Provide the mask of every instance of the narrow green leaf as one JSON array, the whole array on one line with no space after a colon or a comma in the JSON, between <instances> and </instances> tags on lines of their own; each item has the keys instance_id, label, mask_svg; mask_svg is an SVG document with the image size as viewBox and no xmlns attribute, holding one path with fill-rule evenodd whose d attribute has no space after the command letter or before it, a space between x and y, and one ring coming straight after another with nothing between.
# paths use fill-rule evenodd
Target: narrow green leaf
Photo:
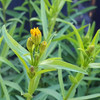
<instances>
[{"instance_id":1,"label":"narrow green leaf","mask_svg":"<svg viewBox=\"0 0 100 100\"><path fill-rule=\"evenodd\" d=\"M7 44L8 43L4 43L3 48L1 52L1 56L6 58L6 57L8 54L9 48ZM15 22L11 24L9 28L9 34L13 36L14 32L16 28L16 22ZM0 63L1 66L3 64L1 63ZM5 50L5 48L6 48L6 49Z\"/></svg>"},{"instance_id":2,"label":"narrow green leaf","mask_svg":"<svg viewBox=\"0 0 100 100\"><path fill-rule=\"evenodd\" d=\"M18 57L24 66L27 71L29 70L29 69L26 63L22 57L17 53L19 52L17 52L14 50L13 49L14 52Z\"/></svg>"},{"instance_id":3,"label":"narrow green leaf","mask_svg":"<svg viewBox=\"0 0 100 100\"><path fill-rule=\"evenodd\" d=\"M63 80L62 71L61 69L58 69L58 77L61 90L61 95L62 93L63 98L65 98L65 92Z\"/></svg>"},{"instance_id":4,"label":"narrow green leaf","mask_svg":"<svg viewBox=\"0 0 100 100\"><path fill-rule=\"evenodd\" d=\"M20 73L18 70L10 61L3 57L0 57L0 61L7 64L8 65L13 68L16 72Z\"/></svg>"},{"instance_id":5,"label":"narrow green leaf","mask_svg":"<svg viewBox=\"0 0 100 100\"><path fill-rule=\"evenodd\" d=\"M58 42L51 42L47 50L47 54L45 56L46 59L50 54L51 52L52 54L52 52L55 48ZM65 25L57 34L56 38L59 38L61 35L62 37L62 35L69 27L69 25Z\"/></svg>"},{"instance_id":6,"label":"narrow green leaf","mask_svg":"<svg viewBox=\"0 0 100 100\"><path fill-rule=\"evenodd\" d=\"M88 29L86 36L87 37L89 37L91 33L90 34L91 28L90 23Z\"/></svg>"},{"instance_id":7,"label":"narrow green leaf","mask_svg":"<svg viewBox=\"0 0 100 100\"><path fill-rule=\"evenodd\" d=\"M5 8L7 9L12 0L6 0L6 4Z\"/></svg>"},{"instance_id":8,"label":"narrow green leaf","mask_svg":"<svg viewBox=\"0 0 100 100\"><path fill-rule=\"evenodd\" d=\"M0 37L0 46L3 39L3 37L4 36Z\"/></svg>"},{"instance_id":9,"label":"narrow green leaf","mask_svg":"<svg viewBox=\"0 0 100 100\"><path fill-rule=\"evenodd\" d=\"M95 6L92 6L88 7L79 11L78 12L71 15L69 16L74 19L75 18L81 15L94 9L96 9L96 7ZM69 18L70 19L66 18L67 22L68 21L72 20Z\"/></svg>"},{"instance_id":10,"label":"narrow green leaf","mask_svg":"<svg viewBox=\"0 0 100 100\"><path fill-rule=\"evenodd\" d=\"M100 78L96 77L84 77L83 80L89 80L96 81L100 81Z\"/></svg>"},{"instance_id":11,"label":"narrow green leaf","mask_svg":"<svg viewBox=\"0 0 100 100\"><path fill-rule=\"evenodd\" d=\"M63 1L72 2L72 0L71 0L65 0Z\"/></svg>"},{"instance_id":12,"label":"narrow green leaf","mask_svg":"<svg viewBox=\"0 0 100 100\"><path fill-rule=\"evenodd\" d=\"M26 17L22 16L26 13L25 12L19 13L16 11L11 10L7 10L6 12L8 16L9 15L16 18L22 18L22 17L26 19Z\"/></svg>"},{"instance_id":13,"label":"narrow green leaf","mask_svg":"<svg viewBox=\"0 0 100 100\"><path fill-rule=\"evenodd\" d=\"M96 86L96 89L95 87L91 87L89 90L89 94L91 94L100 93L100 86ZM99 70L99 72L100 72L100 71Z\"/></svg>"},{"instance_id":14,"label":"narrow green leaf","mask_svg":"<svg viewBox=\"0 0 100 100\"><path fill-rule=\"evenodd\" d=\"M48 35L48 30L47 19L45 9L44 0L41 0L41 18L43 30L44 39L46 40Z\"/></svg>"},{"instance_id":15,"label":"narrow green leaf","mask_svg":"<svg viewBox=\"0 0 100 100\"><path fill-rule=\"evenodd\" d=\"M91 6L89 7L88 7L80 11L81 15L84 13L85 13L92 10L98 8L95 6Z\"/></svg>"},{"instance_id":16,"label":"narrow green leaf","mask_svg":"<svg viewBox=\"0 0 100 100\"><path fill-rule=\"evenodd\" d=\"M34 17L29 20L31 21L37 21L41 22L42 21L38 18Z\"/></svg>"},{"instance_id":17,"label":"narrow green leaf","mask_svg":"<svg viewBox=\"0 0 100 100\"><path fill-rule=\"evenodd\" d=\"M58 69L58 78L60 86L62 97L63 95L63 100L65 97L65 92L63 80L62 69ZM59 45L58 56L61 57L62 51L60 43Z\"/></svg>"},{"instance_id":18,"label":"narrow green leaf","mask_svg":"<svg viewBox=\"0 0 100 100\"><path fill-rule=\"evenodd\" d=\"M16 96L18 100L25 100L25 99L18 95L14 95Z\"/></svg>"},{"instance_id":19,"label":"narrow green leaf","mask_svg":"<svg viewBox=\"0 0 100 100\"><path fill-rule=\"evenodd\" d=\"M17 25L15 21L11 26L10 24L9 33L12 37L13 36L16 29L16 25Z\"/></svg>"},{"instance_id":20,"label":"narrow green leaf","mask_svg":"<svg viewBox=\"0 0 100 100\"><path fill-rule=\"evenodd\" d=\"M67 100L89 100L90 98L90 100L94 98L100 97L100 93L96 93L98 94L94 94L86 96L79 97L70 99ZM95 100L96 100L96 99L95 98Z\"/></svg>"},{"instance_id":21,"label":"narrow green leaf","mask_svg":"<svg viewBox=\"0 0 100 100\"><path fill-rule=\"evenodd\" d=\"M0 80L1 86L5 95L6 99L6 100L10 100L10 98L6 87L1 75L0 76Z\"/></svg>"},{"instance_id":22,"label":"narrow green leaf","mask_svg":"<svg viewBox=\"0 0 100 100\"><path fill-rule=\"evenodd\" d=\"M49 7L52 7L49 1L48 0L44 0L45 4Z\"/></svg>"},{"instance_id":23,"label":"narrow green leaf","mask_svg":"<svg viewBox=\"0 0 100 100\"><path fill-rule=\"evenodd\" d=\"M99 39L100 29L96 32L96 33L93 39L91 44L93 45L97 45L98 39Z\"/></svg>"},{"instance_id":24,"label":"narrow green leaf","mask_svg":"<svg viewBox=\"0 0 100 100\"><path fill-rule=\"evenodd\" d=\"M18 18L11 18L7 21L16 21L21 23L22 24L24 23Z\"/></svg>"},{"instance_id":25,"label":"narrow green leaf","mask_svg":"<svg viewBox=\"0 0 100 100\"><path fill-rule=\"evenodd\" d=\"M76 72L87 74L87 72L79 67L75 65L73 65L69 63L63 61L57 60L50 60L48 59L43 61L39 64L45 68L51 68L62 69Z\"/></svg>"},{"instance_id":26,"label":"narrow green leaf","mask_svg":"<svg viewBox=\"0 0 100 100\"><path fill-rule=\"evenodd\" d=\"M54 58L49 58L49 60L61 60L63 58L59 57L52 57Z\"/></svg>"},{"instance_id":27,"label":"narrow green leaf","mask_svg":"<svg viewBox=\"0 0 100 100\"><path fill-rule=\"evenodd\" d=\"M25 54L29 54L29 52L25 49L11 37L8 33L4 25L2 28L2 32L5 40L8 45L11 49L16 51L25 61L29 62L30 58L30 56L28 55L24 56Z\"/></svg>"},{"instance_id":28,"label":"narrow green leaf","mask_svg":"<svg viewBox=\"0 0 100 100\"><path fill-rule=\"evenodd\" d=\"M23 94L23 91L20 86L16 83L8 81L4 81L5 85L9 86L14 89L18 91L22 94Z\"/></svg>"},{"instance_id":29,"label":"narrow green leaf","mask_svg":"<svg viewBox=\"0 0 100 100\"><path fill-rule=\"evenodd\" d=\"M13 82L19 84L20 84L20 82L24 79L25 75L25 73L21 73L15 76L18 76L14 78ZM13 87L11 88L9 88L8 91L9 92L11 93L13 91Z\"/></svg>"},{"instance_id":30,"label":"narrow green leaf","mask_svg":"<svg viewBox=\"0 0 100 100\"><path fill-rule=\"evenodd\" d=\"M30 2L33 7L39 18L41 18L41 12L38 6L32 1L30 1Z\"/></svg>"},{"instance_id":31,"label":"narrow green leaf","mask_svg":"<svg viewBox=\"0 0 100 100\"><path fill-rule=\"evenodd\" d=\"M100 68L100 63L90 63L89 66L89 68Z\"/></svg>"},{"instance_id":32,"label":"narrow green leaf","mask_svg":"<svg viewBox=\"0 0 100 100\"><path fill-rule=\"evenodd\" d=\"M69 22L65 21L61 19L57 19L58 22L62 22L67 24L71 26L75 33L78 41L79 43L79 47L83 49L84 49L83 43L81 38L77 30L73 24Z\"/></svg>"},{"instance_id":33,"label":"narrow green leaf","mask_svg":"<svg viewBox=\"0 0 100 100\"><path fill-rule=\"evenodd\" d=\"M76 61L76 57L74 53L71 48L67 45L66 46L63 42L61 46L68 54L70 54Z\"/></svg>"},{"instance_id":34,"label":"narrow green leaf","mask_svg":"<svg viewBox=\"0 0 100 100\"><path fill-rule=\"evenodd\" d=\"M85 20L84 18L81 24L81 27L80 28L84 26L85 26ZM81 37L84 36L84 30L82 30L81 29L80 34Z\"/></svg>"},{"instance_id":35,"label":"narrow green leaf","mask_svg":"<svg viewBox=\"0 0 100 100\"><path fill-rule=\"evenodd\" d=\"M3 14L0 10L0 17L2 20L3 22L5 20L3 16Z\"/></svg>"},{"instance_id":36,"label":"narrow green leaf","mask_svg":"<svg viewBox=\"0 0 100 100\"><path fill-rule=\"evenodd\" d=\"M22 5L22 6L26 6L29 2L25 0Z\"/></svg>"},{"instance_id":37,"label":"narrow green leaf","mask_svg":"<svg viewBox=\"0 0 100 100\"><path fill-rule=\"evenodd\" d=\"M44 73L52 71L56 71L56 69L51 69L49 70L42 70L37 72L35 76L40 75Z\"/></svg>"},{"instance_id":38,"label":"narrow green leaf","mask_svg":"<svg viewBox=\"0 0 100 100\"><path fill-rule=\"evenodd\" d=\"M26 7L18 6L13 9L15 10L28 12L28 9Z\"/></svg>"},{"instance_id":39,"label":"narrow green leaf","mask_svg":"<svg viewBox=\"0 0 100 100\"><path fill-rule=\"evenodd\" d=\"M96 24L95 21L92 23L90 34L90 41L93 37L93 36L95 29Z\"/></svg>"},{"instance_id":40,"label":"narrow green leaf","mask_svg":"<svg viewBox=\"0 0 100 100\"><path fill-rule=\"evenodd\" d=\"M47 94L52 96L58 100L63 100L60 94L52 89L40 89L42 88L36 90L41 91Z\"/></svg>"},{"instance_id":41,"label":"narrow green leaf","mask_svg":"<svg viewBox=\"0 0 100 100\"><path fill-rule=\"evenodd\" d=\"M70 16L71 12L71 2L67 2L67 8L68 16Z\"/></svg>"},{"instance_id":42,"label":"narrow green leaf","mask_svg":"<svg viewBox=\"0 0 100 100\"><path fill-rule=\"evenodd\" d=\"M90 0L82 0L78 1L71 6L71 9L75 7L84 2L88 1Z\"/></svg>"}]
</instances>

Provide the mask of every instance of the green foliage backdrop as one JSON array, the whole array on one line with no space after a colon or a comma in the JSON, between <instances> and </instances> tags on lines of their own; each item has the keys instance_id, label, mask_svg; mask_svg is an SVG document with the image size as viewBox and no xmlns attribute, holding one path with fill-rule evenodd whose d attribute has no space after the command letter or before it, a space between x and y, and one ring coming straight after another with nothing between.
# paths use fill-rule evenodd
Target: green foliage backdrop
<instances>
[{"instance_id":1,"label":"green foliage backdrop","mask_svg":"<svg viewBox=\"0 0 100 100\"><path fill-rule=\"evenodd\" d=\"M78 12L77 6L81 4L92 0L79 0L75 3L71 0L24 0L21 6L18 6L11 10L8 9L9 5L11 4L12 0L0 0L2 7L0 7L0 100L100 100L100 58L99 54L100 50L99 38L100 30L99 30L94 34L96 23L94 22L85 26L85 20L81 20L81 27L77 29L74 25L78 24L75 18L84 14L92 10L96 9L96 6L91 6L79 11ZM29 22L29 28L33 30L33 23L37 23L36 24L40 30L42 41L47 44L43 44L43 47L41 41L37 46L34 41L31 47L32 52L28 48L29 44L27 47L29 37L33 38L32 43L36 38L38 42L39 40L34 36L38 35L37 30L32 32L36 35L31 34L25 27ZM67 16L63 14L62 9L66 3L67 7L66 10ZM88 30L86 33L84 30L87 26ZM29 18L26 17L25 14L29 14ZM33 13L36 13L36 16L33 16ZM11 17L8 20L7 16ZM40 52L41 47L42 49L43 51Z\"/></svg>"}]
</instances>

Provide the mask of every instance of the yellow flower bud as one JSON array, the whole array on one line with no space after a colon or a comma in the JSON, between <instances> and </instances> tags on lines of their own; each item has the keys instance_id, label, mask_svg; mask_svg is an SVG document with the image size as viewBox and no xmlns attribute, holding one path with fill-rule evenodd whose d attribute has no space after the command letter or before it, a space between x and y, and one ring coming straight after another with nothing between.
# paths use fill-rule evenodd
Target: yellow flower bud
<instances>
[{"instance_id":1,"label":"yellow flower bud","mask_svg":"<svg viewBox=\"0 0 100 100\"><path fill-rule=\"evenodd\" d=\"M27 45L26 43L27 48L31 53L32 50L33 42L31 37L29 37L27 41Z\"/></svg>"},{"instance_id":2,"label":"yellow flower bud","mask_svg":"<svg viewBox=\"0 0 100 100\"><path fill-rule=\"evenodd\" d=\"M40 45L39 52L40 50L40 54L41 54L45 51L47 44L46 40L45 42L44 40Z\"/></svg>"},{"instance_id":3,"label":"yellow flower bud","mask_svg":"<svg viewBox=\"0 0 100 100\"><path fill-rule=\"evenodd\" d=\"M41 33L39 29L37 28L39 27L35 28L34 28L30 30L31 35L33 42L35 45L39 45L41 41Z\"/></svg>"}]
</instances>

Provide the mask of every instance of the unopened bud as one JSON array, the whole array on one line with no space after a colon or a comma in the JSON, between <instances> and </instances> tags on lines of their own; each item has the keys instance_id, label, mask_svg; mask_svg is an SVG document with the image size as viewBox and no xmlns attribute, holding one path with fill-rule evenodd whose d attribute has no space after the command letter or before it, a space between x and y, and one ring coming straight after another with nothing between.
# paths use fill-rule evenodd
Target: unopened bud
<instances>
[{"instance_id":1,"label":"unopened bud","mask_svg":"<svg viewBox=\"0 0 100 100\"><path fill-rule=\"evenodd\" d=\"M83 44L85 49L88 47L89 43L89 37L87 36L86 35L83 39Z\"/></svg>"},{"instance_id":2,"label":"unopened bud","mask_svg":"<svg viewBox=\"0 0 100 100\"><path fill-rule=\"evenodd\" d=\"M93 52L94 48L94 45L90 45L88 48L89 53L90 52Z\"/></svg>"},{"instance_id":3,"label":"unopened bud","mask_svg":"<svg viewBox=\"0 0 100 100\"><path fill-rule=\"evenodd\" d=\"M94 50L94 45L89 45L86 51L87 55L91 55Z\"/></svg>"},{"instance_id":4,"label":"unopened bud","mask_svg":"<svg viewBox=\"0 0 100 100\"><path fill-rule=\"evenodd\" d=\"M35 74L34 67L32 65L29 69L28 74L31 79L33 78Z\"/></svg>"},{"instance_id":5,"label":"unopened bud","mask_svg":"<svg viewBox=\"0 0 100 100\"><path fill-rule=\"evenodd\" d=\"M27 45L26 43L27 48L31 53L32 50L33 42L31 37L29 37L27 41Z\"/></svg>"},{"instance_id":6,"label":"unopened bud","mask_svg":"<svg viewBox=\"0 0 100 100\"><path fill-rule=\"evenodd\" d=\"M31 65L30 69L29 69L32 74L34 71L34 67L32 66Z\"/></svg>"},{"instance_id":7,"label":"unopened bud","mask_svg":"<svg viewBox=\"0 0 100 100\"><path fill-rule=\"evenodd\" d=\"M44 52L46 48L47 44L46 40L45 42L44 40L40 45L40 50L39 48L40 54Z\"/></svg>"},{"instance_id":8,"label":"unopened bud","mask_svg":"<svg viewBox=\"0 0 100 100\"><path fill-rule=\"evenodd\" d=\"M39 45L41 41L41 33L39 29L37 28L39 27L35 28L34 28L30 30L31 35L33 42L35 45Z\"/></svg>"}]
</instances>

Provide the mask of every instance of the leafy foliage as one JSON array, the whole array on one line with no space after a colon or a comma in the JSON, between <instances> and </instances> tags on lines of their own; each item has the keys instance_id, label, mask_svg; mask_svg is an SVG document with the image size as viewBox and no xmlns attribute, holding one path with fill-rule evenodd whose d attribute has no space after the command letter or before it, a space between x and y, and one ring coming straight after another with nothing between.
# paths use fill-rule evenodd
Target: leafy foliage
<instances>
[{"instance_id":1,"label":"leafy foliage","mask_svg":"<svg viewBox=\"0 0 100 100\"><path fill-rule=\"evenodd\" d=\"M79 11L77 10L77 6L88 1L89 0L80 0L75 3L71 0L24 0L22 5L18 6L11 10L8 9L9 5L11 4L12 0L0 0L2 7L0 7L0 100L25 100L25 98L34 100L82 100L90 100L94 99L99 100L100 96L100 88L99 84L100 78L99 79L100 67L100 59L99 54L100 50L99 39L100 30L97 31L94 36L95 24L97 23L93 22L92 24L85 25L85 21L83 19L81 27L77 29L74 25L78 24L75 18L84 14L96 8L95 6L91 6ZM39 70L35 71L35 74L33 73L30 74L30 70L32 65L32 56L26 48L26 41L30 36L29 31L26 27L26 23L29 24L28 28L33 28L34 23L40 28L43 35L41 40L45 40L47 43L46 49L41 56L37 62ZM62 8L66 7L67 16L62 13ZM36 55L34 47L33 57L35 58ZM88 27L87 33L83 30ZM30 17L25 17L27 13ZM75 91L77 87L77 92ZM36 16L33 14L36 13ZM7 18L9 15L9 19ZM66 3L67 7L65 5Z\"/></svg>"}]
</instances>

